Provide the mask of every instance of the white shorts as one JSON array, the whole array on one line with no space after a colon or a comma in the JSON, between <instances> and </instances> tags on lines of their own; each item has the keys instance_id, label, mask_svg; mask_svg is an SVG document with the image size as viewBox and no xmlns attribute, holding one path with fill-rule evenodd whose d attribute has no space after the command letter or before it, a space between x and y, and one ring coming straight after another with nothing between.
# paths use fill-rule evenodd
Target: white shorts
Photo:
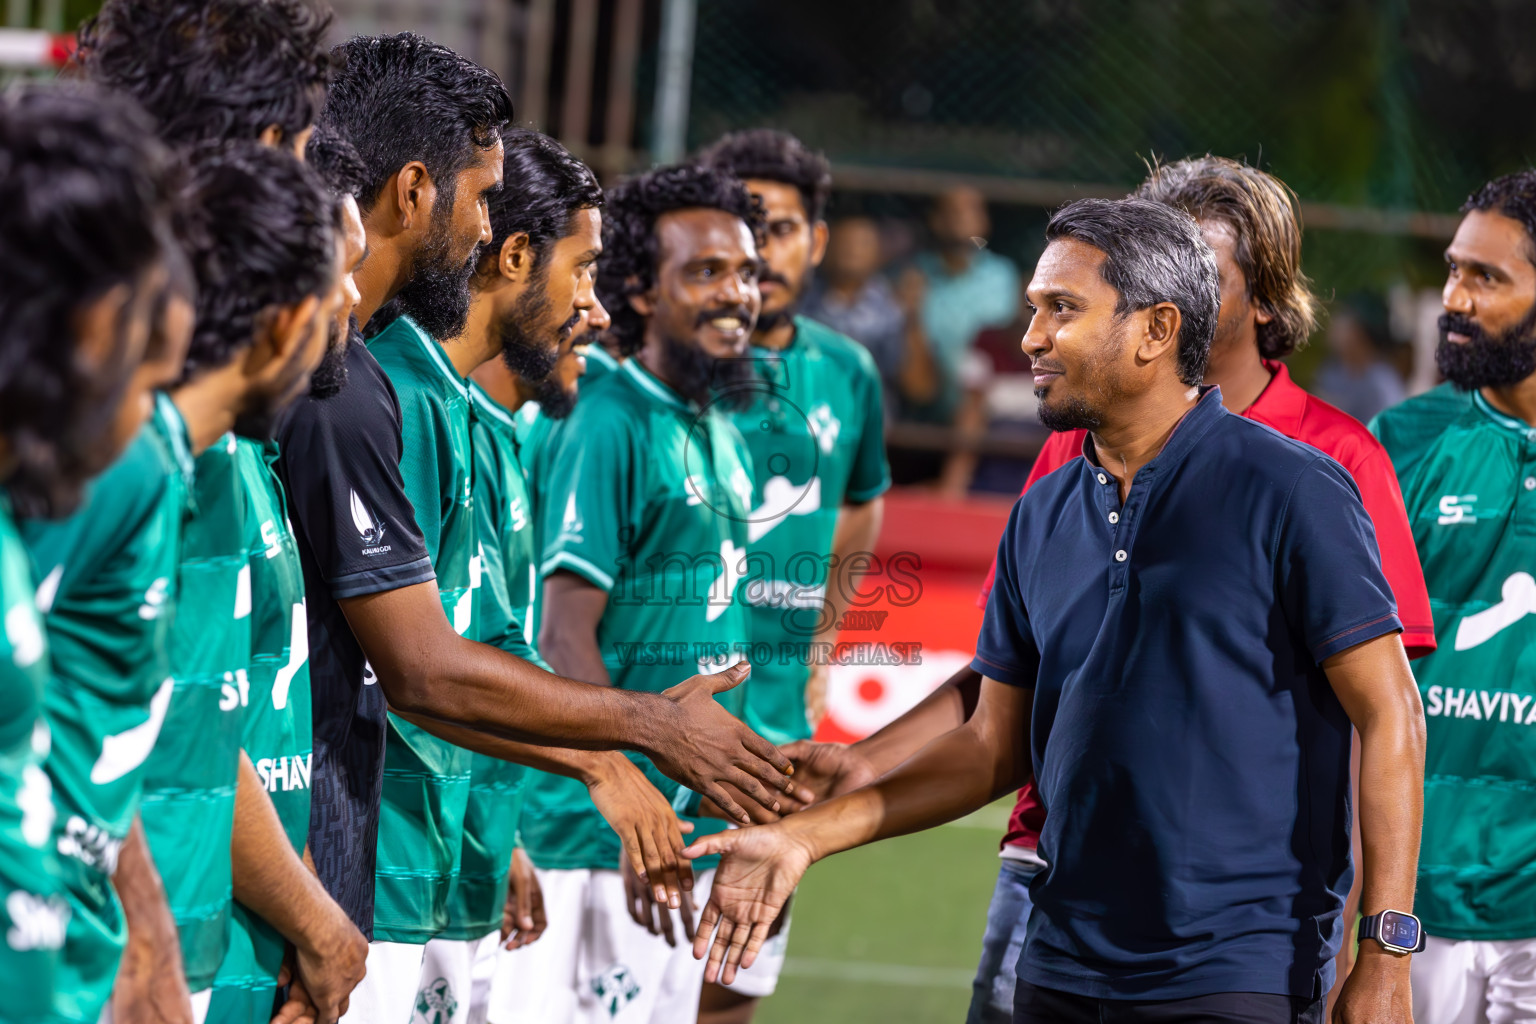
<instances>
[{"instance_id":1,"label":"white shorts","mask_svg":"<svg viewBox=\"0 0 1536 1024\"><path fill-rule=\"evenodd\" d=\"M205 1024L210 1008L212 992L212 987L192 994L190 999L193 1024ZM114 1016L109 1002L98 1019L98 1024L113 1024Z\"/></svg>"},{"instance_id":2,"label":"white shorts","mask_svg":"<svg viewBox=\"0 0 1536 1024\"><path fill-rule=\"evenodd\" d=\"M766 940L751 968L744 970L739 970L731 983L722 987L739 995L754 998L764 998L774 993L785 963L788 938L792 921L792 913L786 913L782 927L777 934Z\"/></svg>"},{"instance_id":3,"label":"white shorts","mask_svg":"<svg viewBox=\"0 0 1536 1024\"><path fill-rule=\"evenodd\" d=\"M680 933L675 949L634 922L628 913L622 880L617 870L538 870L549 926L535 944L500 956L492 984L489 1024L687 1024L696 1020L705 962L696 960ZM699 873L692 895L697 913L707 899L714 871Z\"/></svg>"},{"instance_id":4,"label":"white shorts","mask_svg":"<svg viewBox=\"0 0 1536 1024\"><path fill-rule=\"evenodd\" d=\"M1476 941L1446 939L1428 936L1425 949L1413 955L1411 967L1414 1019L1422 1024L1533 1024L1536 1020L1536 939Z\"/></svg>"},{"instance_id":5,"label":"white shorts","mask_svg":"<svg viewBox=\"0 0 1536 1024\"><path fill-rule=\"evenodd\" d=\"M483 955L494 957L499 931L472 940L432 939L424 947L417 993L412 1007L416 1013L434 1024L471 1024L476 1018L476 970ZM489 971L479 996L479 1021L485 1021L485 1001L488 993Z\"/></svg>"},{"instance_id":6,"label":"white shorts","mask_svg":"<svg viewBox=\"0 0 1536 1024\"><path fill-rule=\"evenodd\" d=\"M348 1012L341 1017L341 1024L410 1024L419 992L426 945L378 941L370 942L366 963L366 975L351 994Z\"/></svg>"}]
</instances>

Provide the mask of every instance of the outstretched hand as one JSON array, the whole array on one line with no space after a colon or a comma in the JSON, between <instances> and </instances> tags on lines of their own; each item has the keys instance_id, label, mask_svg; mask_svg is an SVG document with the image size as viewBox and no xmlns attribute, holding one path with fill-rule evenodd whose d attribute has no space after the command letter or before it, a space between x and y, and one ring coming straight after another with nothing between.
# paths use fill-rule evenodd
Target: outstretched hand
<instances>
[{"instance_id":1,"label":"outstretched hand","mask_svg":"<svg viewBox=\"0 0 1536 1024\"><path fill-rule=\"evenodd\" d=\"M794 762L797 779L802 788L810 790L821 800L830 799L870 784L878 778L878 773L855 746L802 740L784 745L780 750Z\"/></svg>"},{"instance_id":2,"label":"outstretched hand","mask_svg":"<svg viewBox=\"0 0 1536 1024\"><path fill-rule=\"evenodd\" d=\"M752 966L771 929L814 857L809 849L780 826L768 825L718 833L698 840L683 852L691 858L721 854L709 900L703 910L692 946L695 959L709 958L704 978L710 983L731 984L739 970Z\"/></svg>"},{"instance_id":3,"label":"outstretched hand","mask_svg":"<svg viewBox=\"0 0 1536 1024\"><path fill-rule=\"evenodd\" d=\"M673 908L678 907L683 893L692 889L694 881L690 863L682 857L683 833L693 831L692 823L679 821L671 804L629 760L619 753L603 760L588 788L596 808L620 839L624 850L653 890L657 901Z\"/></svg>"},{"instance_id":4,"label":"outstretched hand","mask_svg":"<svg viewBox=\"0 0 1536 1024\"><path fill-rule=\"evenodd\" d=\"M719 705L714 696L740 685L750 673L750 666L743 661L719 673L693 677L661 694L677 706L678 721L655 740L652 750L647 751L656 767L664 774L714 801L731 820L750 825L752 817L722 784L729 784L747 798L776 814L786 808L783 794L808 803L812 797L789 777L795 772L790 759Z\"/></svg>"}]
</instances>

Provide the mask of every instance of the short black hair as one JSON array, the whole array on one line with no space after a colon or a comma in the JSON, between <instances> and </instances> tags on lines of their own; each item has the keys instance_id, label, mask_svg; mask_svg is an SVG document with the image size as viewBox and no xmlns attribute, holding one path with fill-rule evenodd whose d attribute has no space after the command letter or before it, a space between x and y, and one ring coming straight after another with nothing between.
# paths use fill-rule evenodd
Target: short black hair
<instances>
[{"instance_id":1,"label":"short black hair","mask_svg":"<svg viewBox=\"0 0 1536 1024\"><path fill-rule=\"evenodd\" d=\"M1524 227L1526 235L1526 258L1536 265L1536 170L1527 169L1493 179L1474 191L1460 208L1460 212L1467 213L1474 211L1493 212L1517 221Z\"/></svg>"},{"instance_id":2,"label":"short black hair","mask_svg":"<svg viewBox=\"0 0 1536 1024\"><path fill-rule=\"evenodd\" d=\"M339 198L349 195L357 198L366 190L368 176L367 169L356 149L347 138L328 125L317 126L306 147L305 158L308 166L334 197Z\"/></svg>"},{"instance_id":3,"label":"short black hair","mask_svg":"<svg viewBox=\"0 0 1536 1024\"><path fill-rule=\"evenodd\" d=\"M1216 260L1193 217L1174 206L1139 198L1114 199L1082 199L1064 206L1053 215L1046 229L1047 242L1065 238L1082 242L1106 254L1100 270L1103 280L1118 292L1117 315L1143 309L1170 301L1180 310L1182 321L1178 338L1177 365L1180 379L1191 386L1202 384L1219 310L1220 290Z\"/></svg>"},{"instance_id":4,"label":"short black hair","mask_svg":"<svg viewBox=\"0 0 1536 1024\"><path fill-rule=\"evenodd\" d=\"M603 222L604 254L598 265L597 296L612 318L610 333L623 357L639 352L644 342L644 318L630 306L629 298L647 292L655 283L659 250L655 227L659 216L680 210L701 208L720 210L744 220L757 238L761 230L763 217L761 204L736 177L695 163L657 168L625 181L608 191Z\"/></svg>"},{"instance_id":5,"label":"short black hair","mask_svg":"<svg viewBox=\"0 0 1536 1024\"><path fill-rule=\"evenodd\" d=\"M134 96L157 121L162 139L178 147L211 140L256 139L270 126L277 125L288 145L317 119L329 79L329 58L323 42L332 20L329 11L311 0L107 0L100 12L80 28L78 59L92 80Z\"/></svg>"},{"instance_id":6,"label":"short black hair","mask_svg":"<svg viewBox=\"0 0 1536 1024\"><path fill-rule=\"evenodd\" d=\"M699 156L700 163L729 173L742 180L755 179L774 181L793 186L800 192L806 216L813 223L824 219L832 187L831 165L823 154L808 147L794 135L766 128L757 128L727 134L705 149Z\"/></svg>"},{"instance_id":7,"label":"short black hair","mask_svg":"<svg viewBox=\"0 0 1536 1024\"><path fill-rule=\"evenodd\" d=\"M327 291L333 282L335 257L332 200L316 177L290 154L242 140L194 151L185 198L187 228L184 232L197 285L196 320L183 379L228 364L238 352L252 344L269 311Z\"/></svg>"},{"instance_id":8,"label":"short black hair","mask_svg":"<svg viewBox=\"0 0 1536 1024\"><path fill-rule=\"evenodd\" d=\"M472 162L476 151L494 147L500 131L513 117L512 101L498 76L448 48L411 32L390 35L355 37L333 49L334 78L320 120L353 143L367 172L366 184L356 198L363 213L371 210L386 182L408 162L422 161L440 194L452 198L455 176Z\"/></svg>"},{"instance_id":9,"label":"short black hair","mask_svg":"<svg viewBox=\"0 0 1536 1024\"><path fill-rule=\"evenodd\" d=\"M505 239L519 232L526 232L532 249L541 260L555 243L568 232L572 215L583 209L600 208L604 202L604 194L591 168L570 154L561 143L538 131L521 127L508 127L501 132L505 155L503 187L489 198L489 212L493 238L483 251L482 260L496 262Z\"/></svg>"},{"instance_id":10,"label":"short black hair","mask_svg":"<svg viewBox=\"0 0 1536 1024\"><path fill-rule=\"evenodd\" d=\"M22 87L0 98L0 226L0 390L0 430L17 465L5 483L18 515L55 517L72 511L93 461L87 448L115 413L133 367L124 352L95 379L88 379L76 364L76 318L82 309L119 285L138 286L175 246L170 230L172 191L170 156L155 137L152 120L130 99L82 83Z\"/></svg>"}]
</instances>

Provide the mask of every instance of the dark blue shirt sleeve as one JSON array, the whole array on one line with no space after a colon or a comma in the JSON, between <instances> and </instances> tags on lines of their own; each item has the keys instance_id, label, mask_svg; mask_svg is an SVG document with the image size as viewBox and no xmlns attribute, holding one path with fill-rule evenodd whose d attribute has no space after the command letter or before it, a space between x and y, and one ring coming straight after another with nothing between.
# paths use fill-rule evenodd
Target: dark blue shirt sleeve
<instances>
[{"instance_id":1,"label":"dark blue shirt sleeve","mask_svg":"<svg viewBox=\"0 0 1536 1024\"><path fill-rule=\"evenodd\" d=\"M1331 459L1322 456L1309 464L1296 479L1279 525L1274 550L1278 597L1288 622L1318 663L1348 648L1402 628L1391 591L1382 571L1374 529L1349 473Z\"/></svg>"},{"instance_id":2,"label":"dark blue shirt sleeve","mask_svg":"<svg viewBox=\"0 0 1536 1024\"><path fill-rule=\"evenodd\" d=\"M1021 569L1018 556L1024 498L1020 498L1015 505L998 547L996 581L990 594L972 665L976 672L1006 684L1031 688L1035 685L1040 663L1040 654L1032 632L1021 589Z\"/></svg>"}]
</instances>

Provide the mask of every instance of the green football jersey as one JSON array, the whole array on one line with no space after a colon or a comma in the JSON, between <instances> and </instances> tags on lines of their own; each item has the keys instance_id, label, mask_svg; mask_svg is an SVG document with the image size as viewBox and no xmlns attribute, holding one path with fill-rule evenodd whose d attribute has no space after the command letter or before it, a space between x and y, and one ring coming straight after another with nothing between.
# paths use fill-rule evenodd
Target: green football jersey
<instances>
[{"instance_id":1,"label":"green football jersey","mask_svg":"<svg viewBox=\"0 0 1536 1024\"><path fill-rule=\"evenodd\" d=\"M752 347L760 381L752 387L753 403L732 415L750 451L754 469L753 506L748 525L748 570L740 595L750 608L751 634L756 654L746 708L748 725L778 745L811 736L804 697L811 664L810 642L821 623L829 561L839 512L844 503L864 503L883 493L891 484L884 448L881 382L872 358L864 347L814 321L797 316L795 337L781 352Z\"/></svg>"},{"instance_id":2,"label":"green football jersey","mask_svg":"<svg viewBox=\"0 0 1536 1024\"><path fill-rule=\"evenodd\" d=\"M145 765L141 819L179 932L189 988L194 993L210 987L227 946L232 893L230 851L243 724L250 697L251 605L250 569L245 545L245 503L237 465L235 437L227 434L195 458L194 514L185 522L176 584L177 606L169 637L169 669L175 685L161 733Z\"/></svg>"},{"instance_id":3,"label":"green football jersey","mask_svg":"<svg viewBox=\"0 0 1536 1024\"><path fill-rule=\"evenodd\" d=\"M1438 649L1412 664L1424 703L1428 732L1423 833L1415 908L1429 934L1451 939L1522 939L1536 937L1536 817L1532 783L1536 778L1536 487L1536 428L1498 412L1479 393L1463 393L1447 384L1382 413L1372 425L1396 466L1433 610Z\"/></svg>"},{"instance_id":4,"label":"green football jersey","mask_svg":"<svg viewBox=\"0 0 1536 1024\"><path fill-rule=\"evenodd\" d=\"M49 778L41 766L49 751L49 730L41 714L50 661L43 623L35 605L35 593L29 556L18 534L7 499L0 492L0 608L5 620L0 642L0 937L0 983L4 992L3 1020L20 1024L39 1024L56 1020L55 1001L60 952L65 942L70 911L52 845L55 811Z\"/></svg>"},{"instance_id":5,"label":"green football jersey","mask_svg":"<svg viewBox=\"0 0 1536 1024\"><path fill-rule=\"evenodd\" d=\"M440 345L403 316L370 341L369 348L395 388L401 408L404 456L400 467L405 488L432 559L443 606L457 633L478 640L476 594L482 578L472 490L473 455L467 382L459 376ZM436 737L392 714L389 718L379 832L374 939L422 944L448 926L448 895L459 868L472 753Z\"/></svg>"},{"instance_id":6,"label":"green football jersey","mask_svg":"<svg viewBox=\"0 0 1536 1024\"><path fill-rule=\"evenodd\" d=\"M512 414L471 381L470 394L474 411L475 503L482 564L482 585L477 595L480 640L548 669L536 652L527 627L536 581L533 512L526 489ZM474 753L465 823L461 869L450 900L449 925L442 937L453 939L477 939L499 928L512 851L515 844L526 769L520 765Z\"/></svg>"},{"instance_id":7,"label":"green football jersey","mask_svg":"<svg viewBox=\"0 0 1536 1024\"><path fill-rule=\"evenodd\" d=\"M261 443L241 438L237 443L236 461L246 502L247 559L250 568L251 618L250 701L245 713L242 743L266 789L295 853L302 854L309 830L312 733L307 620L302 569L288 516L283 486L271 468L279 456L276 441ZM229 948L215 978L209 1020L223 1023L237 1021L265 1024L270 1018L286 941L268 923L236 902L232 907Z\"/></svg>"},{"instance_id":8,"label":"green football jersey","mask_svg":"<svg viewBox=\"0 0 1536 1024\"><path fill-rule=\"evenodd\" d=\"M183 518L187 513L193 465L181 416L167 396L159 395L154 413L124 454L88 488L85 503L67 520L26 520L20 527L40 580L38 603L44 614L55 671L44 701L53 747L46 766L59 810L54 842L72 907L69 931L59 973L59 1014L63 1019L94 1024L108 1002L126 937L126 926L111 876L139 806L143 765L153 749L173 693L165 647L172 617Z\"/></svg>"},{"instance_id":9,"label":"green football jersey","mask_svg":"<svg viewBox=\"0 0 1536 1024\"><path fill-rule=\"evenodd\" d=\"M658 692L701 672L716 672L748 655L749 625L745 608L735 597L744 566L751 495L750 455L732 421L714 405L704 410L683 399L633 359L583 389L582 397L549 451L549 473L538 510L543 547L540 575L569 570L609 593L607 605L598 627L598 643L613 686ZM620 846L579 781L540 774L529 780L521 832L531 859L542 868L616 868ZM718 697L729 711L741 715L750 681ZM674 793L680 789L650 768L651 776ZM694 837L716 829L721 822L703 822Z\"/></svg>"}]
</instances>

